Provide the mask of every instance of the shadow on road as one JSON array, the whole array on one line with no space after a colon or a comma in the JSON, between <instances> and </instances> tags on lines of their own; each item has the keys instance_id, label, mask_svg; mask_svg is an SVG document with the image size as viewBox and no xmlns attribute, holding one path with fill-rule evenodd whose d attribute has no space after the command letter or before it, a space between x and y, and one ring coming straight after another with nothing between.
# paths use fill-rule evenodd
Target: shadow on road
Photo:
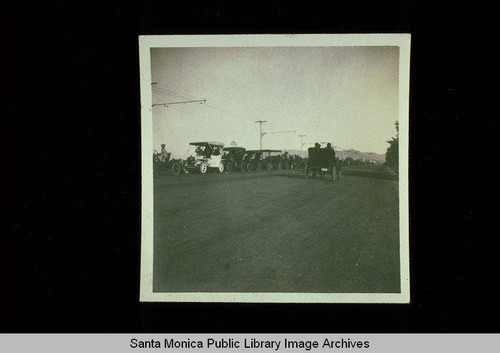
<instances>
[{"instance_id":1,"label":"shadow on road","mask_svg":"<svg viewBox=\"0 0 500 353\"><path fill-rule=\"evenodd\" d=\"M398 180L398 176L394 173L378 170L355 169L345 169L347 170L342 170L342 175L347 176L347 175L352 176L381 179L387 180L391 180L395 181Z\"/></svg>"},{"instance_id":2,"label":"shadow on road","mask_svg":"<svg viewBox=\"0 0 500 353\"><path fill-rule=\"evenodd\" d=\"M268 176L277 177L283 177L295 179L304 179L304 172L297 174L286 174L282 173L276 174L271 174Z\"/></svg>"},{"instance_id":3,"label":"shadow on road","mask_svg":"<svg viewBox=\"0 0 500 353\"><path fill-rule=\"evenodd\" d=\"M215 173L203 174L193 174L174 176L168 176L154 177L155 187L169 186L167 187L190 187L192 183L201 184L207 186L211 184L226 183L240 182L244 180L255 180L265 178L272 178L279 177L298 180L299 179L305 179L304 170L298 170L295 172L289 171L275 171L268 172L232 173L225 173L221 174ZM399 180L397 174L390 170L380 167L376 168L364 167L347 167L342 169L342 175L366 178L371 178L395 181ZM322 177L318 175L313 179L310 174L308 179L317 180L322 180L326 182L332 182L328 175Z\"/></svg>"},{"instance_id":4,"label":"shadow on road","mask_svg":"<svg viewBox=\"0 0 500 353\"><path fill-rule=\"evenodd\" d=\"M396 181L398 180L397 174L392 171L388 169L374 168L365 168L347 167L342 169L342 176L354 176L359 177L380 179ZM277 173L269 175L275 177L282 177L296 179L305 179L303 170L295 174L285 173ZM331 181L327 175L324 175L322 179L321 176L317 175L315 179L320 180ZM311 175L309 175L309 179L313 179Z\"/></svg>"},{"instance_id":5,"label":"shadow on road","mask_svg":"<svg viewBox=\"0 0 500 353\"><path fill-rule=\"evenodd\" d=\"M278 177L282 177L296 179L305 179L304 173L303 172L299 174L273 174L269 176ZM317 180L321 181L321 180L325 181L332 182L331 178L330 178L326 175L323 176L323 178L320 178L322 177L318 175L314 178L313 179L310 175L308 179L309 180Z\"/></svg>"}]
</instances>

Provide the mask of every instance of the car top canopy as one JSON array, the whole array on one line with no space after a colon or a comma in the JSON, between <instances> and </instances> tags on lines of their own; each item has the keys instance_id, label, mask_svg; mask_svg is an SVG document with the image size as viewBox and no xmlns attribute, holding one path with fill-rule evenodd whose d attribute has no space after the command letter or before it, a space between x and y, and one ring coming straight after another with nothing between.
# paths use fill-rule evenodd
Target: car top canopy
<instances>
[{"instance_id":1,"label":"car top canopy","mask_svg":"<svg viewBox=\"0 0 500 353\"><path fill-rule=\"evenodd\" d=\"M233 147L224 147L224 151L229 151L242 152L246 151L246 149L242 147L237 147L231 146Z\"/></svg>"},{"instance_id":2,"label":"car top canopy","mask_svg":"<svg viewBox=\"0 0 500 353\"><path fill-rule=\"evenodd\" d=\"M224 146L224 144L220 142L212 141L207 141L205 142L191 142L190 145L197 146L206 146L207 144L210 145Z\"/></svg>"},{"instance_id":3,"label":"car top canopy","mask_svg":"<svg viewBox=\"0 0 500 353\"><path fill-rule=\"evenodd\" d=\"M247 150L247 152L283 152L280 150L275 150L267 149L263 149L261 150Z\"/></svg>"}]
</instances>

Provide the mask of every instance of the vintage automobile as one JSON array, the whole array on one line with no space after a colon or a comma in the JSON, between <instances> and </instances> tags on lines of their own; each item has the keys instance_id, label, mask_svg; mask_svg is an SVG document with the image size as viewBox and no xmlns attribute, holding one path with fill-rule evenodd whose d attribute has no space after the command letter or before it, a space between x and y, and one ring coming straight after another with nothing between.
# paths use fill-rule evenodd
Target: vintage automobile
<instances>
[{"instance_id":1,"label":"vintage automobile","mask_svg":"<svg viewBox=\"0 0 500 353\"><path fill-rule=\"evenodd\" d=\"M179 175L181 170L182 160L180 159L171 159L171 153L167 153L164 159L162 159L162 154L154 150L153 153L153 171L155 175L168 174Z\"/></svg>"},{"instance_id":2,"label":"vintage automobile","mask_svg":"<svg viewBox=\"0 0 500 353\"><path fill-rule=\"evenodd\" d=\"M192 146L196 146L195 151L196 155L193 159L189 159L189 162L184 164L184 171L187 173L198 172L202 174L206 173L210 170L215 170L221 173L224 172L224 168L223 151L224 144L219 142L211 141L206 142L192 142L188 145Z\"/></svg>"},{"instance_id":3,"label":"vintage automobile","mask_svg":"<svg viewBox=\"0 0 500 353\"><path fill-rule=\"evenodd\" d=\"M247 156L244 157L247 158L246 162L248 171L252 170L261 171L263 170L282 169L283 166L281 154L281 150L262 149L264 150L246 150Z\"/></svg>"},{"instance_id":4,"label":"vintage automobile","mask_svg":"<svg viewBox=\"0 0 500 353\"><path fill-rule=\"evenodd\" d=\"M245 153L243 163L242 163L244 167L247 171L261 171L263 168L263 164L261 159L262 157L262 151L258 150L246 150Z\"/></svg>"},{"instance_id":5,"label":"vintage automobile","mask_svg":"<svg viewBox=\"0 0 500 353\"><path fill-rule=\"evenodd\" d=\"M336 158L333 150L329 150L325 148L318 148L312 147L308 149L309 157L306 163L305 168L305 179L308 179L310 173L314 179L318 173L322 178L326 173L332 181L336 181L340 178L341 174L341 166L340 161Z\"/></svg>"},{"instance_id":6,"label":"vintage automobile","mask_svg":"<svg viewBox=\"0 0 500 353\"><path fill-rule=\"evenodd\" d=\"M262 154L262 158L263 166L267 170L269 171L273 169L277 169L281 170L283 167L283 160L281 154L282 150L278 150L264 149L265 150L261 150Z\"/></svg>"},{"instance_id":7,"label":"vintage automobile","mask_svg":"<svg viewBox=\"0 0 500 353\"><path fill-rule=\"evenodd\" d=\"M246 148L241 147L230 146L232 147L225 147L223 150L224 154L223 158L226 172L230 173L233 171L245 171L246 167L244 163L244 159Z\"/></svg>"}]
</instances>

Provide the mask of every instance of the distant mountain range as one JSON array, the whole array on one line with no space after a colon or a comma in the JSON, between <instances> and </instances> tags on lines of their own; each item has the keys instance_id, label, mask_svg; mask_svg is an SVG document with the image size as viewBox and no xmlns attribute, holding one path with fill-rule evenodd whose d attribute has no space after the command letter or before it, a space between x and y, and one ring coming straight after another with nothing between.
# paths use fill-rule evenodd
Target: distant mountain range
<instances>
[{"instance_id":1,"label":"distant mountain range","mask_svg":"<svg viewBox=\"0 0 500 353\"><path fill-rule=\"evenodd\" d=\"M358 159L367 160L371 162L381 163L385 163L385 154L379 154L372 152L361 152L357 150L351 149L347 150L341 149L335 149L337 158L342 159L350 158L354 159ZM301 155L301 151L292 149L293 150L285 150L291 155ZM308 158L308 153L307 149L303 149L303 154L304 158Z\"/></svg>"},{"instance_id":2,"label":"distant mountain range","mask_svg":"<svg viewBox=\"0 0 500 353\"><path fill-rule=\"evenodd\" d=\"M344 159L349 158L367 160L372 162L383 163L385 162L385 154L379 154L372 152L362 152L352 149L348 149L350 150L336 150L336 156L341 159Z\"/></svg>"}]
</instances>

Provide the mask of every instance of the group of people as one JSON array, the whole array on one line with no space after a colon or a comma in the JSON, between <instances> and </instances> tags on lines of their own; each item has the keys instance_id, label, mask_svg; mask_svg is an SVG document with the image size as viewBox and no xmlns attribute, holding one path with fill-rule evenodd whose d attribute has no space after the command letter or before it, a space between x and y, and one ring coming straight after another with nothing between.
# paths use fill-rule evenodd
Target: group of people
<instances>
[{"instance_id":1,"label":"group of people","mask_svg":"<svg viewBox=\"0 0 500 353\"><path fill-rule=\"evenodd\" d=\"M323 150L329 151L328 152L329 159L332 159L334 162L336 159L335 151L333 148L331 144L332 143L327 143L327 145L324 149L323 147ZM315 149L322 149L321 146L319 143L315 143Z\"/></svg>"},{"instance_id":2,"label":"group of people","mask_svg":"<svg viewBox=\"0 0 500 353\"><path fill-rule=\"evenodd\" d=\"M196 155L199 156L209 157L212 155L217 156L221 154L221 148L218 146L212 146L209 144L204 145L206 146L198 146L195 151Z\"/></svg>"}]
</instances>

